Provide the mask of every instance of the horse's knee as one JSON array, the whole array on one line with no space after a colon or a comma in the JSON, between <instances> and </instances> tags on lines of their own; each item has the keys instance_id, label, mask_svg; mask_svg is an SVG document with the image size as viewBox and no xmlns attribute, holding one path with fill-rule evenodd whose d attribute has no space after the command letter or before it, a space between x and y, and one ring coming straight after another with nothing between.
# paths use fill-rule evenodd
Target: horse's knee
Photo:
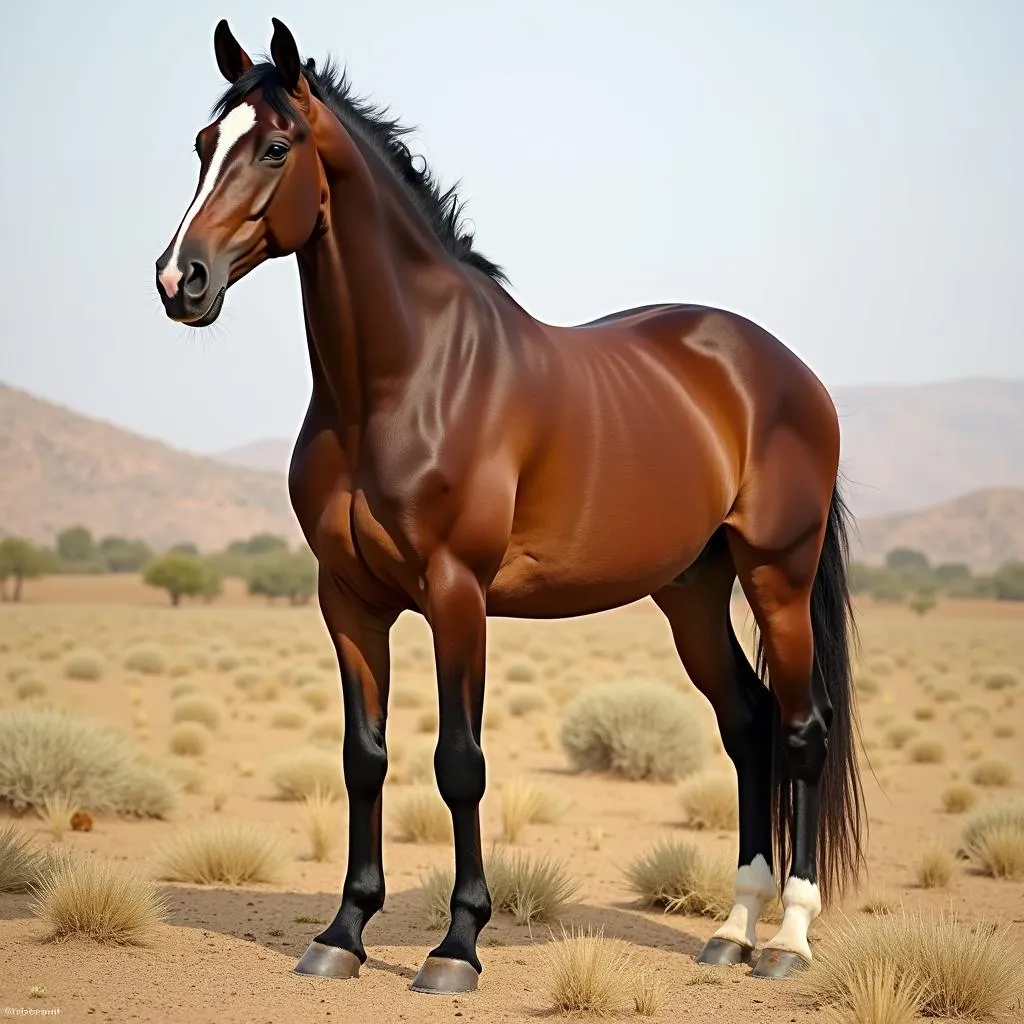
<instances>
[{"instance_id":1,"label":"horse's knee","mask_svg":"<svg viewBox=\"0 0 1024 1024\"><path fill-rule=\"evenodd\" d=\"M804 720L783 724L783 746L786 765L791 777L815 785L820 779L823 772L828 748L828 726L822 711L815 705L810 713Z\"/></svg>"},{"instance_id":2,"label":"horse's knee","mask_svg":"<svg viewBox=\"0 0 1024 1024\"><path fill-rule=\"evenodd\" d=\"M343 764L346 786L350 797L375 799L382 790L387 773L388 763L387 751L382 741L369 729L357 729L352 730L346 737L343 749Z\"/></svg>"}]
</instances>

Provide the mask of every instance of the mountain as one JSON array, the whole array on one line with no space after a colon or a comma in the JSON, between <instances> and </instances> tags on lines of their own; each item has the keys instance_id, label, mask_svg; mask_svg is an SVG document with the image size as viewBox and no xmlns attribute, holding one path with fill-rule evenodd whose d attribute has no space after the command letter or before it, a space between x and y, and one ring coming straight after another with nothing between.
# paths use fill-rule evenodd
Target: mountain
<instances>
[{"instance_id":1,"label":"mountain","mask_svg":"<svg viewBox=\"0 0 1024 1024\"><path fill-rule=\"evenodd\" d=\"M842 436L842 463L850 506L858 517L886 515L930 506L979 489L1024 486L1024 380L966 379L912 386L865 386L836 388L831 391L840 417ZM261 470L287 471L293 439L266 439L212 456L230 464Z\"/></svg>"},{"instance_id":2,"label":"mountain","mask_svg":"<svg viewBox=\"0 0 1024 1024\"><path fill-rule=\"evenodd\" d=\"M211 458L187 453L40 399L0 383L0 534L11 533L49 543L62 528L81 522L97 536L113 534L142 538L158 549L180 541L194 541L203 551L221 548L229 541L267 530L296 541L300 535L289 503L283 474L227 466Z\"/></svg>"},{"instance_id":3,"label":"mountain","mask_svg":"<svg viewBox=\"0 0 1024 1024\"><path fill-rule=\"evenodd\" d=\"M290 462L294 440L269 438L255 441L233 448L214 453L210 457L230 465L257 470L282 474L287 472Z\"/></svg>"},{"instance_id":4,"label":"mountain","mask_svg":"<svg viewBox=\"0 0 1024 1024\"><path fill-rule=\"evenodd\" d=\"M984 488L1024 487L1024 380L964 379L913 386L874 386L835 388L832 393L839 414L842 434L842 467L847 478L851 509L860 517L900 513L931 506Z\"/></svg>"},{"instance_id":5,"label":"mountain","mask_svg":"<svg viewBox=\"0 0 1024 1024\"><path fill-rule=\"evenodd\" d=\"M978 571L990 571L1009 561L1024 561L1024 488L979 490L923 510L891 516L861 519L858 524L859 538L851 538L851 557L877 564L881 563L886 553L896 547L909 547L924 552L932 563L965 562Z\"/></svg>"}]
</instances>

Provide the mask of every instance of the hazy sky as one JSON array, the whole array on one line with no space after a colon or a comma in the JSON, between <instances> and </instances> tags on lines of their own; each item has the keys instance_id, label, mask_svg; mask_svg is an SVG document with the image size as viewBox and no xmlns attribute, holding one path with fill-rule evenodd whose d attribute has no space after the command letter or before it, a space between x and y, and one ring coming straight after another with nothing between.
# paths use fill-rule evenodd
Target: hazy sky
<instances>
[{"instance_id":1,"label":"hazy sky","mask_svg":"<svg viewBox=\"0 0 1024 1024\"><path fill-rule=\"evenodd\" d=\"M195 192L198 168L191 144L223 85L213 57L212 28L223 15L253 57L269 48L272 14L289 24L305 56L342 58L357 88L419 127L413 147L428 156L446 184L461 178L481 250L508 268L517 300L542 320L571 324L644 302L691 301L730 307L758 321L797 351L829 385L932 380L957 376L1024 376L1024 74L1020 57L1024 15L1022 0L783 3L518 0L513 4L394 0L387 4L248 0L103 5L35 0L8 6L0 36L3 124L0 140L0 380L188 449L210 451L263 436L294 436L305 409L309 378L294 259L266 264L231 290L216 333L188 331L165 320L154 286L154 264Z\"/></svg>"}]
</instances>

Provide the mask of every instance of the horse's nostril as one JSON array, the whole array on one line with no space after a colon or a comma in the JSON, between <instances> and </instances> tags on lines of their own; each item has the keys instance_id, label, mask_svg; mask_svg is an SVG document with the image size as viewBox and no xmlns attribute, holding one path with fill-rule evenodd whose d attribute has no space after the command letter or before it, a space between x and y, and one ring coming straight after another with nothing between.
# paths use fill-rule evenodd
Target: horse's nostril
<instances>
[{"instance_id":1,"label":"horse's nostril","mask_svg":"<svg viewBox=\"0 0 1024 1024\"><path fill-rule=\"evenodd\" d=\"M200 261L194 260L189 263L184 285L184 290L188 298L195 300L201 298L207 290L209 285L209 273L205 264Z\"/></svg>"}]
</instances>

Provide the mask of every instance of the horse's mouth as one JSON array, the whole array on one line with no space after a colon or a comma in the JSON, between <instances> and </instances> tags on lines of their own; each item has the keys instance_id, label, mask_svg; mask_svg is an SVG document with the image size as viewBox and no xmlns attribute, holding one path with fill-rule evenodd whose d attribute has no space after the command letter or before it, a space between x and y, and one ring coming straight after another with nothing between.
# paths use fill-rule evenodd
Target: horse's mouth
<instances>
[{"instance_id":1,"label":"horse's mouth","mask_svg":"<svg viewBox=\"0 0 1024 1024\"><path fill-rule=\"evenodd\" d=\"M206 312L202 314L199 318L193 320L183 321L187 326L197 328L209 326L217 320L223 307L226 291L226 285L220 289L220 290Z\"/></svg>"}]
</instances>

